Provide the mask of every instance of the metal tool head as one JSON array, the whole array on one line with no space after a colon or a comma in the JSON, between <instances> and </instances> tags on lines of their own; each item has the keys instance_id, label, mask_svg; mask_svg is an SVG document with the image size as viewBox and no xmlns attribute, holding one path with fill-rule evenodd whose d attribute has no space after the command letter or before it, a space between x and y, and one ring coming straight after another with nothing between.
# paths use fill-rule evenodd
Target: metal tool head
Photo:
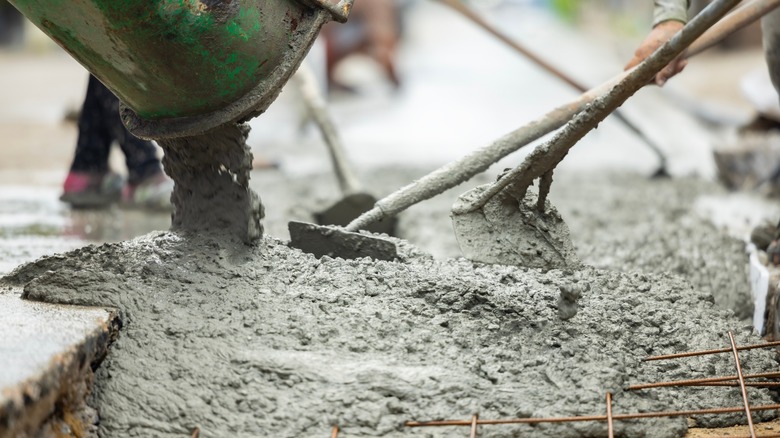
<instances>
[{"instance_id":1,"label":"metal tool head","mask_svg":"<svg viewBox=\"0 0 780 438\"><path fill-rule=\"evenodd\" d=\"M483 207L470 212L454 213L463 210L458 208L459 203L468 202L488 187L487 185L478 187L461 195L456 202L452 216L453 227L463 255L470 260L491 264L513 265L547 270L574 267L581 264L576 254L569 235L568 227L550 202L546 200L544 213L537 210L537 195L533 189L528 190L525 198L520 201L496 196Z\"/></svg>"},{"instance_id":2,"label":"metal tool head","mask_svg":"<svg viewBox=\"0 0 780 438\"><path fill-rule=\"evenodd\" d=\"M326 255L333 258L352 259L367 257L377 260L392 261L398 258L397 246L390 240L375 236L348 231L334 226L322 226L300 222L292 221L287 224L291 237L290 246L311 254L318 258Z\"/></svg>"},{"instance_id":3,"label":"metal tool head","mask_svg":"<svg viewBox=\"0 0 780 438\"><path fill-rule=\"evenodd\" d=\"M327 225L346 226L362 214L372 209L376 202L376 198L369 194L365 193L356 193L344 197L339 201L324 211L314 214L317 223L321 225ZM386 234L392 236L396 235L397 218L393 217L389 217L360 229L379 234Z\"/></svg>"}]
</instances>

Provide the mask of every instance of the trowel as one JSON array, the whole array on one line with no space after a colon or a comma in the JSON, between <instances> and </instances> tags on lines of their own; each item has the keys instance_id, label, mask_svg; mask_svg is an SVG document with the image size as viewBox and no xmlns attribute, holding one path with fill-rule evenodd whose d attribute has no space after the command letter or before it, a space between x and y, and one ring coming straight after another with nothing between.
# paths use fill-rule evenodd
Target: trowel
<instances>
[{"instance_id":1,"label":"trowel","mask_svg":"<svg viewBox=\"0 0 780 438\"><path fill-rule=\"evenodd\" d=\"M670 62L679 55L699 36L737 4L739 0L718 0L707 7L668 42L634 69L612 88L594 100L592 105L578 114L548 142L536 148L519 166L504 173L495 183L469 191L459 198L452 209L453 228L462 251L470 260L493 264L519 265L547 270L571 267L579 263L574 252L567 228L547 199L553 178L553 171L575 144L648 82ZM538 190L529 190L538 178Z\"/></svg>"}]
</instances>

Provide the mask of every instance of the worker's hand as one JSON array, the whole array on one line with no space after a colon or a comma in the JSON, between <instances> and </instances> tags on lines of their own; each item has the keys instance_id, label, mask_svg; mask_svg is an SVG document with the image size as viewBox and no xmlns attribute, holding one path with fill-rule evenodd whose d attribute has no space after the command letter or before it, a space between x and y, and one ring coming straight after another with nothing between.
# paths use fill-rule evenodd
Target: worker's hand
<instances>
[{"instance_id":1,"label":"worker's hand","mask_svg":"<svg viewBox=\"0 0 780 438\"><path fill-rule=\"evenodd\" d=\"M673 37L678 31L684 27L684 23L674 20L670 20L658 23L637 49L634 56L624 68L627 70L639 64L656 50ZM682 71L687 64L687 61L682 54L674 60L656 75L654 82L659 86L663 86L669 78Z\"/></svg>"}]
</instances>

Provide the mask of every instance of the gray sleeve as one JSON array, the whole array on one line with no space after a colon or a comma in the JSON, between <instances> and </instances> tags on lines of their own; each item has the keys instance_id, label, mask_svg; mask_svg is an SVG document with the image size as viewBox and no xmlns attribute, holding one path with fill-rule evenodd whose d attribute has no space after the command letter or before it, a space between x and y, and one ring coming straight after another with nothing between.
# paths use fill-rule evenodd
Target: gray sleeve
<instances>
[{"instance_id":1,"label":"gray sleeve","mask_svg":"<svg viewBox=\"0 0 780 438\"><path fill-rule=\"evenodd\" d=\"M687 10L690 5L690 0L654 0L655 9L654 10L653 26L654 26L664 21L673 20L679 21L686 24L688 20L688 15Z\"/></svg>"}]
</instances>

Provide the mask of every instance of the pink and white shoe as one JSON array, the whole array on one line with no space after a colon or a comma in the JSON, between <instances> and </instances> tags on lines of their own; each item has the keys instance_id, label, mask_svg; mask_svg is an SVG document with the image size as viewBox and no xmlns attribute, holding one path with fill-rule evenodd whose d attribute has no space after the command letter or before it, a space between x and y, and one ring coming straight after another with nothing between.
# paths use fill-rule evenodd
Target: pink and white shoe
<instances>
[{"instance_id":1,"label":"pink and white shoe","mask_svg":"<svg viewBox=\"0 0 780 438\"><path fill-rule=\"evenodd\" d=\"M75 208L104 208L118 202L121 198L124 179L119 175L113 172L110 171L102 173L78 172L69 172L63 185L63 193L59 199Z\"/></svg>"}]
</instances>

